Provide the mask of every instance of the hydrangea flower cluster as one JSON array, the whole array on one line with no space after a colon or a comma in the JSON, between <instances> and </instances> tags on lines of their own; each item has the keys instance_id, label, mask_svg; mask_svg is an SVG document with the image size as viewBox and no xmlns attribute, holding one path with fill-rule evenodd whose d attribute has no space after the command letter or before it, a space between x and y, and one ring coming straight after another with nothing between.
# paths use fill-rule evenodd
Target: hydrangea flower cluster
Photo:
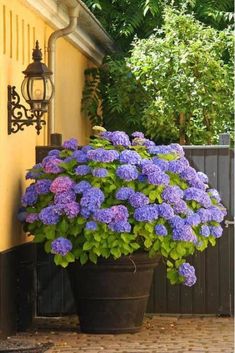
<instances>
[{"instance_id":1,"label":"hydrangea flower cluster","mask_svg":"<svg viewBox=\"0 0 235 353\"><path fill-rule=\"evenodd\" d=\"M185 157L183 148L177 144L171 144L167 146L160 146L148 139L140 132L135 132L129 137L125 132L117 131L111 132L103 131L88 145L79 149L77 139L72 139L64 142L62 150L52 149L42 161L27 172L26 179L31 179L32 183L27 188L21 200L22 206L19 213L19 218L24 224L24 228L38 240L46 243L45 249L53 254L56 264L66 267L69 263L77 259L83 264L89 260L95 262L99 256L118 258L123 255L128 255L138 250L148 252L151 257L159 253L168 260L167 276L172 283L182 283L191 287L196 281L195 269L185 259L197 250L202 251L210 244L215 245L217 238L221 237L223 229L220 224L227 213L222 203L218 191L208 186L208 177L202 172L191 167Z\"/></svg>"}]
</instances>

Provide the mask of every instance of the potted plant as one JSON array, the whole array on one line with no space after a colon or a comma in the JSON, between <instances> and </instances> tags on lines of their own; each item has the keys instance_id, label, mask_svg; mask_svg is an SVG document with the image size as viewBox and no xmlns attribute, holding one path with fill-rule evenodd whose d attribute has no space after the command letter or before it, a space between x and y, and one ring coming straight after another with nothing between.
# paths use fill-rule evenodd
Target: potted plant
<instances>
[{"instance_id":1,"label":"potted plant","mask_svg":"<svg viewBox=\"0 0 235 353\"><path fill-rule=\"evenodd\" d=\"M63 150L51 150L41 163L37 164L27 173L26 178L33 180L22 197L24 230L28 233L34 235L34 241L44 243L45 251L54 255L55 264L64 267L68 267L78 309L82 332L134 332L140 329L147 302L154 267L160 258L165 259L167 266L167 276L172 284L179 283L191 286L196 282L195 270L185 259L196 251L203 251L210 243L213 247L222 233L221 223L226 213L217 190L209 188L207 176L191 167L184 155L183 148L177 144L160 146L145 138L141 132L134 132L130 139L124 131L108 132L101 128L89 144L79 149L75 139L65 141Z\"/></svg>"}]
</instances>

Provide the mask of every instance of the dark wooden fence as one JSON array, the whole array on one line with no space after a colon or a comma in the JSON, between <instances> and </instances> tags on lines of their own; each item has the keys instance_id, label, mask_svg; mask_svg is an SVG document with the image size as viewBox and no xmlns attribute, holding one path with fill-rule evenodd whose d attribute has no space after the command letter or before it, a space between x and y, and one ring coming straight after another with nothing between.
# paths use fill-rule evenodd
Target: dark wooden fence
<instances>
[{"instance_id":1,"label":"dark wooden fence","mask_svg":"<svg viewBox=\"0 0 235 353\"><path fill-rule=\"evenodd\" d=\"M233 258L234 254L234 226L224 227L224 232L223 237L219 239L216 247L210 247L207 250L192 257L189 261L195 266L198 278L197 284L191 289L181 285L171 286L166 279L166 269L163 263L156 269L148 307L148 312L156 313L209 314L232 315L234 306L233 299L233 284L234 274L233 270L234 262ZM37 283L36 316L50 316L70 314L75 312L74 304L66 271L55 266L52 257L45 254L40 245L37 249ZM185 146L185 152L187 157L195 168L206 173L209 178L211 186L219 190L223 203L229 211L226 219L232 221L234 217L233 199L234 195L233 174L234 152L227 146Z\"/></svg>"}]
</instances>

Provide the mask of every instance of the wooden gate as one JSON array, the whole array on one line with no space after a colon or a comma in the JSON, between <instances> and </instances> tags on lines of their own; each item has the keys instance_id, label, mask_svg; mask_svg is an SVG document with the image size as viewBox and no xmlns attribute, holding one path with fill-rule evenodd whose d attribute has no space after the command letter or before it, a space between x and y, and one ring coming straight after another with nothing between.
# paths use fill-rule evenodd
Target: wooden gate
<instances>
[{"instance_id":1,"label":"wooden gate","mask_svg":"<svg viewBox=\"0 0 235 353\"><path fill-rule=\"evenodd\" d=\"M166 269L163 263L157 268L155 274L148 306L148 312L154 313L209 314L232 315L234 306L233 298L234 260L234 228L231 224L226 228L224 224L224 232L223 237L218 240L216 247L211 247L202 253L199 253L188 260L195 266L198 278L196 285L192 288L188 288L182 285L178 285L174 286L170 285L166 279ZM75 308L66 270L56 267L53 262L52 256L45 254L41 246L37 246L37 277L36 316L57 316L75 313ZM222 197L222 201L228 211L226 219L232 221L234 218L234 210L233 206L234 196L233 173L234 151L225 146L185 146L185 152L187 157L195 168L206 173L209 177L210 185L218 190ZM44 156L38 153L38 161Z\"/></svg>"}]
</instances>

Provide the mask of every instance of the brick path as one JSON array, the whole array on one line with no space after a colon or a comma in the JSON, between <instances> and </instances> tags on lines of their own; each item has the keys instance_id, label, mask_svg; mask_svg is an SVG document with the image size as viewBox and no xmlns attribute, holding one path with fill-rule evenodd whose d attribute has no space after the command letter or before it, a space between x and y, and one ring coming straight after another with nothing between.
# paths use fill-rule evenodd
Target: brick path
<instances>
[{"instance_id":1,"label":"brick path","mask_svg":"<svg viewBox=\"0 0 235 353\"><path fill-rule=\"evenodd\" d=\"M18 339L40 342L53 342L54 346L45 353L150 353L234 353L233 318L184 316L169 316L149 315L145 317L143 329L139 333L133 334L111 335L93 335L83 334L78 332L76 318L73 317L57 319L37 319L34 329L26 333L20 333L16 336L8 338L11 340Z\"/></svg>"}]
</instances>

